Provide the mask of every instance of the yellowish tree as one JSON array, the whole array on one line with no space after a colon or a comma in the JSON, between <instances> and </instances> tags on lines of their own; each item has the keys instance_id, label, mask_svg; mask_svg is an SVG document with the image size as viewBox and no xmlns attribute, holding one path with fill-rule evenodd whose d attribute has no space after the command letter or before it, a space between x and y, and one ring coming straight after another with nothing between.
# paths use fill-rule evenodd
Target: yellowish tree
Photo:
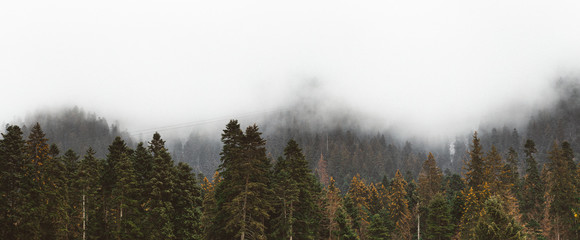
<instances>
[{"instance_id":1,"label":"yellowish tree","mask_svg":"<svg viewBox=\"0 0 580 240\"><path fill-rule=\"evenodd\" d=\"M410 227L411 217L409 210L408 202L406 198L407 193L405 189L407 184L399 170L398 169L391 185L389 198L388 211L392 219L395 224L395 228L393 233L394 239L401 239L406 240L411 239Z\"/></svg>"}]
</instances>

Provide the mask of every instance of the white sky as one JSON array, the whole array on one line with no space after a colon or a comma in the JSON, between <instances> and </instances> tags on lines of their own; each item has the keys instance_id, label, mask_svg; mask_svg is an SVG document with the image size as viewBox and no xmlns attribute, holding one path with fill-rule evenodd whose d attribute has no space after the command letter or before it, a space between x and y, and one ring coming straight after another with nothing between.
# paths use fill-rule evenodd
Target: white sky
<instances>
[{"instance_id":1,"label":"white sky","mask_svg":"<svg viewBox=\"0 0 580 240\"><path fill-rule=\"evenodd\" d=\"M10 122L38 109L54 106L80 106L111 121L120 120L124 128L134 131L245 113L278 109L292 102L305 81L317 78L327 96L385 121L405 126L411 131L426 131L437 134L447 131L477 127L480 118L504 110L520 110L545 101L547 88L556 77L579 72L580 66L580 1L368 1L247 1L68 1L1 1L0 6L0 110L0 122Z\"/></svg>"}]
</instances>

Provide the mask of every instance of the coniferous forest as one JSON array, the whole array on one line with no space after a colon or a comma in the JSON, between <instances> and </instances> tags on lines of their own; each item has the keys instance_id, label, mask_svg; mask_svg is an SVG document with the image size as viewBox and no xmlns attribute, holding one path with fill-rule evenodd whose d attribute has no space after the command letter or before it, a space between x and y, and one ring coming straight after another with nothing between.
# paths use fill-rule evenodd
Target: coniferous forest
<instances>
[{"instance_id":1,"label":"coniferous forest","mask_svg":"<svg viewBox=\"0 0 580 240\"><path fill-rule=\"evenodd\" d=\"M566 85L569 92L552 109L544 110L533 116L522 132L514 128L482 128L471 133L465 144L456 139L452 153L448 144L435 147L403 141L385 132L369 134L347 125L333 127L321 132L293 129L298 125L305 125L295 118L277 127L267 126L266 135L256 123L245 127L236 120L230 120L221 133L220 145L197 140L196 149L187 148L187 143L171 149L159 133L154 133L149 140L137 143L114 125L110 129L106 121L76 108L68 111L66 117L45 117L46 124L35 123L29 127L10 124L5 127L0 142L0 239L580 239L580 167L576 157L579 152L576 117L580 112L575 103L578 98L576 86ZM108 145L96 144L94 149L88 141L72 141L77 137L91 135L94 142L109 141ZM68 119L68 125L59 123L58 119Z\"/></svg>"}]
</instances>

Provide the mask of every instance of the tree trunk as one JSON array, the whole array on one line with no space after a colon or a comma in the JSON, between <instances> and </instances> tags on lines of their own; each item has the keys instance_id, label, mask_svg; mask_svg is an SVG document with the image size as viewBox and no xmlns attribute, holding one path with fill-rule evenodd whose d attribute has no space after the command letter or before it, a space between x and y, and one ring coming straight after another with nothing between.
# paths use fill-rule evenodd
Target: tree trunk
<instances>
[{"instance_id":1,"label":"tree trunk","mask_svg":"<svg viewBox=\"0 0 580 240\"><path fill-rule=\"evenodd\" d=\"M293 214L293 201L290 201L289 217L289 221L292 222ZM290 238L288 239L292 240L293 234L292 223L290 223L289 230L290 234Z\"/></svg>"},{"instance_id":2,"label":"tree trunk","mask_svg":"<svg viewBox=\"0 0 580 240\"><path fill-rule=\"evenodd\" d=\"M420 236L420 215L418 212L417 219L417 232L418 238L416 239L420 240L421 239Z\"/></svg>"}]
</instances>

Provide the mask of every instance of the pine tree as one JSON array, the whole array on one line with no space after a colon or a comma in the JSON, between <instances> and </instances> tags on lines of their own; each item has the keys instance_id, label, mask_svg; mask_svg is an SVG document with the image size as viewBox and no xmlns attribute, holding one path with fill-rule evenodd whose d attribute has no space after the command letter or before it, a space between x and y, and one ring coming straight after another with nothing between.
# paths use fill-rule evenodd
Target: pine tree
<instances>
[{"instance_id":1,"label":"pine tree","mask_svg":"<svg viewBox=\"0 0 580 240\"><path fill-rule=\"evenodd\" d=\"M354 228L358 236L363 240L366 236L366 231L369 223L368 212L368 207L370 192L367 186L359 174L353 177L350 184L348 193L347 194L352 201L357 211L358 220L356 222L356 228Z\"/></svg>"},{"instance_id":2,"label":"pine tree","mask_svg":"<svg viewBox=\"0 0 580 240\"><path fill-rule=\"evenodd\" d=\"M308 167L308 162L295 140L290 140L284 150L284 158L287 163L291 181L296 183L296 197L297 202L290 202L292 206L288 209L295 208L295 213L293 216L296 218L290 226L292 226L292 236L296 236L297 239L315 239L318 235L318 229L316 226L322 219L322 210L319 208L318 203L321 197L321 191L320 184L312 173Z\"/></svg>"},{"instance_id":3,"label":"pine tree","mask_svg":"<svg viewBox=\"0 0 580 240\"><path fill-rule=\"evenodd\" d=\"M482 148L480 144L480 140L477 135L477 132L474 132L472 142L471 149L469 153L470 157L469 161L465 163L466 169L465 176L468 188L473 188L474 191L477 192L481 191L484 183L486 174L485 173L485 165L483 157L483 153Z\"/></svg>"},{"instance_id":4,"label":"pine tree","mask_svg":"<svg viewBox=\"0 0 580 240\"><path fill-rule=\"evenodd\" d=\"M77 183L81 193L81 218L82 222L80 227L81 229L81 239L96 239L101 233L102 220L103 220L99 214L103 212L102 200L102 194L101 176L104 170L104 161L95 158L95 151L90 147L83 158L80 162L78 168L78 179Z\"/></svg>"},{"instance_id":5,"label":"pine tree","mask_svg":"<svg viewBox=\"0 0 580 240\"><path fill-rule=\"evenodd\" d=\"M335 234L339 231L338 227L338 223L336 219L338 215L339 208L343 208L340 194L340 190L335 186L335 180L331 177L330 177L328 186L325 190L324 204L324 224L323 224L327 232L325 235L327 235L329 240L332 239L336 239Z\"/></svg>"},{"instance_id":6,"label":"pine tree","mask_svg":"<svg viewBox=\"0 0 580 240\"><path fill-rule=\"evenodd\" d=\"M416 207L415 214L417 214L418 228L419 228L426 223L424 216L426 216L427 212L427 207L432 198L438 193L442 191L442 179L443 175L441 171L438 167L435 160L434 156L430 152L427 159L423 164L421 172L419 173L418 182L418 193L419 203ZM425 228L422 229L424 230L416 234L420 234L425 232ZM423 216L423 219L420 218Z\"/></svg>"},{"instance_id":7,"label":"pine tree","mask_svg":"<svg viewBox=\"0 0 580 240\"><path fill-rule=\"evenodd\" d=\"M324 186L328 186L330 182L329 178L330 178L328 171L328 163L326 159L324 159L324 157L322 153L321 153L319 161L318 161L316 170L317 176L319 180Z\"/></svg>"},{"instance_id":8,"label":"pine tree","mask_svg":"<svg viewBox=\"0 0 580 240\"><path fill-rule=\"evenodd\" d=\"M23 138L22 130L17 125L8 125L6 128L6 133L2 133L2 138L0 141L0 223L0 238L5 239L23 239L31 236L29 225L33 223L27 220L27 209L22 206L22 203L26 204L28 202L30 191L27 184L27 178L25 170L26 166L26 143Z\"/></svg>"},{"instance_id":9,"label":"pine tree","mask_svg":"<svg viewBox=\"0 0 580 240\"><path fill-rule=\"evenodd\" d=\"M82 217L82 207L81 209L82 202L81 198L82 194L79 187L78 182L78 161L80 157L71 149L68 149L65 153L61 158L65 168L64 176L64 180L66 184L66 189L67 193L66 197L67 203L67 215L69 219L66 225L67 225L66 238L80 239L82 231L81 229Z\"/></svg>"},{"instance_id":10,"label":"pine tree","mask_svg":"<svg viewBox=\"0 0 580 240\"><path fill-rule=\"evenodd\" d=\"M575 179L575 167L571 169L570 162L573 162L573 155L569 143L564 142L561 149L555 141L550 154L550 162L548 163L547 186L546 195L549 197L545 200L548 213L548 220L551 221L552 233L545 232L551 235L558 239L571 239L576 237L573 228L575 223L572 210L578 206L578 196Z\"/></svg>"},{"instance_id":11,"label":"pine tree","mask_svg":"<svg viewBox=\"0 0 580 240\"><path fill-rule=\"evenodd\" d=\"M491 197L485 202L483 215L477 225L475 232L476 239L486 240L495 239L509 239L520 240L526 239L523 229L523 227L518 224L513 217L509 216L504 209L500 199L496 197Z\"/></svg>"},{"instance_id":12,"label":"pine tree","mask_svg":"<svg viewBox=\"0 0 580 240\"><path fill-rule=\"evenodd\" d=\"M386 240L391 239L392 230L395 227L388 212L386 208L382 208L377 214L375 214L371 217L370 224L368 232L368 240Z\"/></svg>"},{"instance_id":13,"label":"pine tree","mask_svg":"<svg viewBox=\"0 0 580 240\"><path fill-rule=\"evenodd\" d=\"M142 231L138 225L139 221L139 204L137 200L139 193L137 189L137 179L133 165L127 153L123 153L115 166L115 170L117 178L117 182L112 190L113 197L111 201L113 206L112 211L113 212L112 219L115 224L112 229L113 235L117 239L135 239L143 237Z\"/></svg>"},{"instance_id":14,"label":"pine tree","mask_svg":"<svg viewBox=\"0 0 580 240\"><path fill-rule=\"evenodd\" d=\"M29 227L33 233L31 239L40 239L55 238L57 233L58 226L54 224L55 218L55 214L60 215L55 212L49 214L48 203L55 204L49 200L54 198L56 193L52 191L52 180L57 180L59 177L51 178L52 171L57 170L51 162L52 158L49 151L48 138L47 140L38 122L31 130L27 143L27 156L28 160L25 169L29 178L33 182L28 182L30 191L29 200L25 203L27 211L29 215L27 216L31 223Z\"/></svg>"},{"instance_id":15,"label":"pine tree","mask_svg":"<svg viewBox=\"0 0 580 240\"><path fill-rule=\"evenodd\" d=\"M271 206L268 197L271 193L268 188L270 163L265 151L265 143L256 125L248 127L245 134L241 131L236 120L231 120L222 134L223 147L221 155L220 175L224 177L216 189L217 213L214 223L214 227L210 231L212 238L221 239L231 239L235 238L246 239L265 239L265 223L268 219Z\"/></svg>"},{"instance_id":16,"label":"pine tree","mask_svg":"<svg viewBox=\"0 0 580 240\"><path fill-rule=\"evenodd\" d=\"M360 218L358 214L359 212L357 208L351 198L347 194L343 200L343 207L337 209L337 215L335 219L338 226L338 230L336 235L338 235L338 239L342 239L347 240L345 239L354 240L359 239L359 237L354 230L360 228Z\"/></svg>"},{"instance_id":17,"label":"pine tree","mask_svg":"<svg viewBox=\"0 0 580 240\"><path fill-rule=\"evenodd\" d=\"M471 186L469 189L464 189L467 191L462 191L463 201L463 212L460 223L459 228L459 235L461 239L474 239L476 235L475 230L477 223L479 220L480 214L482 207L477 195Z\"/></svg>"},{"instance_id":18,"label":"pine tree","mask_svg":"<svg viewBox=\"0 0 580 240\"><path fill-rule=\"evenodd\" d=\"M188 165L182 162L180 162L176 167L176 192L174 201L175 211L174 222L176 239L202 239L201 224L200 225L201 213L201 196L200 189L196 181L196 177L192 172L192 168Z\"/></svg>"},{"instance_id":19,"label":"pine tree","mask_svg":"<svg viewBox=\"0 0 580 240\"><path fill-rule=\"evenodd\" d=\"M52 155L50 160L45 162L44 167L46 180L44 182L46 183L44 191L46 203L46 207L49 227L46 227L46 232L48 238L64 239L70 237L74 237L77 233L73 227L68 224L71 222L70 215L72 206L69 206L69 184L67 180L67 168L62 158L55 155ZM56 153L60 151L52 151ZM74 236L67 236L70 234Z\"/></svg>"},{"instance_id":20,"label":"pine tree","mask_svg":"<svg viewBox=\"0 0 580 240\"><path fill-rule=\"evenodd\" d=\"M539 224L542 219L544 204L543 194L544 192L544 187L541 180L536 160L534 154L537 152L534 141L528 139L524 147L524 151L526 155L526 165L527 165L522 192L522 199L520 202L520 210L523 216L523 220L526 224L527 228L537 233L539 232Z\"/></svg>"},{"instance_id":21,"label":"pine tree","mask_svg":"<svg viewBox=\"0 0 580 240\"><path fill-rule=\"evenodd\" d=\"M140 142L135 149L133 156L133 164L135 172L137 178L137 182L141 183L140 189L139 187L140 197L139 201L141 205L148 201L151 190L147 182L151 179L153 172L153 157L150 151L145 147L143 142Z\"/></svg>"},{"instance_id":22,"label":"pine tree","mask_svg":"<svg viewBox=\"0 0 580 240\"><path fill-rule=\"evenodd\" d=\"M410 228L411 216L409 210L408 202L406 198L407 193L405 189L407 184L402 175L397 171L391 185L389 200L388 211L395 225L395 229L392 235L397 239L404 239L406 240L411 239Z\"/></svg>"},{"instance_id":23,"label":"pine tree","mask_svg":"<svg viewBox=\"0 0 580 240\"><path fill-rule=\"evenodd\" d=\"M437 240L450 239L453 234L454 228L452 221L451 210L449 204L446 199L441 193L437 193L432 199L429 203L428 208L428 213L426 223L425 239L433 240Z\"/></svg>"},{"instance_id":24,"label":"pine tree","mask_svg":"<svg viewBox=\"0 0 580 240\"><path fill-rule=\"evenodd\" d=\"M418 192L421 205L427 206L433 196L440 192L442 188L442 172L438 167L432 153L429 153L428 158L423 164L421 172L420 171L418 181L419 183Z\"/></svg>"},{"instance_id":25,"label":"pine tree","mask_svg":"<svg viewBox=\"0 0 580 240\"><path fill-rule=\"evenodd\" d=\"M221 178L218 171L216 171L213 177L213 181L211 183L205 176L201 185L203 201L202 202L202 211L201 220L203 236L203 239L212 239L210 234L212 229L211 227L215 218L216 218L217 206L215 193L215 188L217 184L221 181Z\"/></svg>"},{"instance_id":26,"label":"pine tree","mask_svg":"<svg viewBox=\"0 0 580 240\"><path fill-rule=\"evenodd\" d=\"M116 231L119 227L119 222L120 206L117 201L119 196L115 195L114 191L117 187L119 179L119 163L127 158L130 149L127 146L125 142L120 137L116 137L108 148L109 151L107 156L102 177L102 182L103 206L102 211L104 223L101 236L107 239L114 239L119 234L115 235Z\"/></svg>"},{"instance_id":27,"label":"pine tree","mask_svg":"<svg viewBox=\"0 0 580 240\"><path fill-rule=\"evenodd\" d=\"M490 190L490 195L497 195L505 192L505 188L506 188L505 184L501 180L502 170L504 165L501 156L497 150L495 146L492 145L490 152L486 156L484 160L484 180L489 186ZM481 199L484 201L486 199Z\"/></svg>"},{"instance_id":28,"label":"pine tree","mask_svg":"<svg viewBox=\"0 0 580 240\"><path fill-rule=\"evenodd\" d=\"M502 173L501 181L509 187L511 192L513 196L517 197L519 200L519 192L520 194L519 187L520 187L519 178L518 165L519 167L518 158L518 154L514 148L510 147L507 154L506 163L504 166Z\"/></svg>"},{"instance_id":29,"label":"pine tree","mask_svg":"<svg viewBox=\"0 0 580 240\"><path fill-rule=\"evenodd\" d=\"M153 162L151 180L150 178L148 185L151 191L149 195L150 199L145 206L147 210L147 223L149 225L145 235L152 239L175 239L175 231L174 222L171 220L174 216L175 209L172 203L174 198L175 180L175 172L173 166L173 161L168 151L164 146L164 142L158 133L155 133L149 147L154 157Z\"/></svg>"},{"instance_id":30,"label":"pine tree","mask_svg":"<svg viewBox=\"0 0 580 240\"><path fill-rule=\"evenodd\" d=\"M273 185L273 189L277 190L275 195L274 206L275 211L272 214L272 238L279 239L290 239L294 236L293 227L296 221L296 208L298 200L299 190L298 184L295 179L292 178L290 173L289 164L287 160L283 158L279 158L274 168Z\"/></svg>"}]
</instances>

